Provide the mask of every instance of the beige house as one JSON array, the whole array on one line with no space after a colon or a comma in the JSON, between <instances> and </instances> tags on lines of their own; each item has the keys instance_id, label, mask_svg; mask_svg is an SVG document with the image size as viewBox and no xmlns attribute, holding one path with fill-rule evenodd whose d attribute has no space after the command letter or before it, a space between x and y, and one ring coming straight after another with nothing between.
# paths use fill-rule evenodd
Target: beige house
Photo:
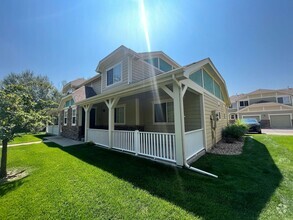
<instances>
[{"instance_id":1,"label":"beige house","mask_svg":"<svg viewBox=\"0 0 293 220\"><path fill-rule=\"evenodd\" d=\"M55 126L48 126L49 132L59 134L65 137L93 142L101 146L141 156L182 166L201 155L221 139L221 130L228 124L228 114L227 109L230 104L225 82L209 58L185 66L181 66L164 53L160 51L156 52L138 53L121 45L120 47L100 61L96 69L97 75L87 80L80 80L78 86L76 82L67 84L63 90L65 95L62 100L59 107L59 123Z\"/></svg>"},{"instance_id":2,"label":"beige house","mask_svg":"<svg viewBox=\"0 0 293 220\"><path fill-rule=\"evenodd\" d=\"M293 95L293 91L292 87L287 89L274 90L264 89L260 89L247 94L243 94L230 97L231 103L232 103L229 109L229 119L232 124L236 119L251 118L255 118L260 121L263 128L292 128L292 122L293 106L292 101Z\"/></svg>"}]
</instances>

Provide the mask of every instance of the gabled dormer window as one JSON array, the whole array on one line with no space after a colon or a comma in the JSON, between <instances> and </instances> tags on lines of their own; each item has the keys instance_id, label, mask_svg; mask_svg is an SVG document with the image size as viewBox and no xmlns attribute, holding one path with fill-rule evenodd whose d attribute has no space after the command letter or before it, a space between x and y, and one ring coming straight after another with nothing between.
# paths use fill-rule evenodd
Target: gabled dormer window
<instances>
[{"instance_id":1,"label":"gabled dormer window","mask_svg":"<svg viewBox=\"0 0 293 220\"><path fill-rule=\"evenodd\" d=\"M121 82L122 78L122 66L120 62L119 64L118 64L111 68L106 71L107 79L107 86L109 86L119 82Z\"/></svg>"}]
</instances>

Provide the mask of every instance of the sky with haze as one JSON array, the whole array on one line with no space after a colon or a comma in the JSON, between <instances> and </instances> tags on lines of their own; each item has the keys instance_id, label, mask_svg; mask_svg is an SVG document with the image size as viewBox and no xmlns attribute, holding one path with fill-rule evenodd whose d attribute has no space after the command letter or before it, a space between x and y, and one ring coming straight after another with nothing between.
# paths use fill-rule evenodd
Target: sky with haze
<instances>
[{"instance_id":1,"label":"sky with haze","mask_svg":"<svg viewBox=\"0 0 293 220\"><path fill-rule=\"evenodd\" d=\"M181 65L186 65L204 58L210 57L218 70L225 80L230 95L250 92L259 88L274 89L293 87L293 0L151 0L145 0L144 4L149 41L149 46L152 51L163 51ZM46 75L60 90L62 81L69 81L80 77L89 78L96 74L95 69L99 61L122 44L137 52L144 52L148 50L140 5L142 1L134 0L36 0L0 0L0 79L12 72L17 73L27 70L31 70L38 74Z\"/></svg>"}]
</instances>

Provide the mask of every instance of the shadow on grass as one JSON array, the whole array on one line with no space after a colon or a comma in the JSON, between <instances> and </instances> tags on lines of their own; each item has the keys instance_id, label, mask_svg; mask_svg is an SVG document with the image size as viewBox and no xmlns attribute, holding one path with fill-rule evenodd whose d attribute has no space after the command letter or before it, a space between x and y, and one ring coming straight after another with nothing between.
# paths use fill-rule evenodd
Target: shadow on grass
<instances>
[{"instance_id":1,"label":"shadow on grass","mask_svg":"<svg viewBox=\"0 0 293 220\"><path fill-rule=\"evenodd\" d=\"M2 182L0 184L0 197L1 197L7 194L8 193L13 191L20 187L24 184L26 176L25 178L24 176L24 178L12 181Z\"/></svg>"},{"instance_id":2,"label":"shadow on grass","mask_svg":"<svg viewBox=\"0 0 293 220\"><path fill-rule=\"evenodd\" d=\"M207 154L192 165L196 167L219 175L218 179L208 177L194 173L188 170L159 164L151 161L112 151L92 146L74 146L60 149L86 162L112 174L119 178L131 183L136 187L148 191L153 195L168 201L182 208L188 212L206 219L257 219L262 210L272 195L282 179L282 175L271 157L265 145L253 139L246 139L244 149L242 154L237 156L224 156Z\"/></svg>"}]
</instances>

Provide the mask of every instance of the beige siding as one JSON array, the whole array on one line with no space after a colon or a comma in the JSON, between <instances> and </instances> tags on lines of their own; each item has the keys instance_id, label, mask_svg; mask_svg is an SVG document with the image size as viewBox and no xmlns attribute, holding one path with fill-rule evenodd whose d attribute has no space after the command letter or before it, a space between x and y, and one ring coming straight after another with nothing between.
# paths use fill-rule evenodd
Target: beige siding
<instances>
[{"instance_id":1,"label":"beige siding","mask_svg":"<svg viewBox=\"0 0 293 220\"><path fill-rule=\"evenodd\" d=\"M227 109L225 106L225 104L214 97L206 93L204 95L205 121L206 133L206 135L207 144L206 149L209 150L213 145L213 144L221 140L222 136L221 135L222 129L226 127L228 122L227 117ZM216 112L220 111L221 113L222 118L216 122L216 128L215 133L213 136L212 131L212 126L210 118L210 116L213 110L217 111ZM220 103L220 106L218 106L218 103ZM224 117L225 114L225 119Z\"/></svg>"},{"instance_id":2,"label":"beige siding","mask_svg":"<svg viewBox=\"0 0 293 220\"><path fill-rule=\"evenodd\" d=\"M276 102L276 97L267 97L265 98L250 99L250 101L249 99L250 105L256 103L258 103L262 101L269 102Z\"/></svg>"},{"instance_id":3,"label":"beige siding","mask_svg":"<svg viewBox=\"0 0 293 220\"><path fill-rule=\"evenodd\" d=\"M162 73L161 71L155 68L154 68L149 64L139 59L140 60L135 60L135 58L132 62L132 81L133 83L136 82L149 78L155 75L158 75Z\"/></svg>"},{"instance_id":4,"label":"beige siding","mask_svg":"<svg viewBox=\"0 0 293 220\"><path fill-rule=\"evenodd\" d=\"M95 80L91 83L91 87L93 88L96 93L96 94L100 94L101 92L101 78L100 78L96 80Z\"/></svg>"},{"instance_id":5,"label":"beige siding","mask_svg":"<svg viewBox=\"0 0 293 220\"><path fill-rule=\"evenodd\" d=\"M201 123L200 100L200 96L188 91L187 91L184 96L184 100L183 98L184 104L184 114L185 128L185 132L202 128Z\"/></svg>"},{"instance_id":6,"label":"beige siding","mask_svg":"<svg viewBox=\"0 0 293 220\"><path fill-rule=\"evenodd\" d=\"M145 131L156 132L174 132L174 124L160 124L154 123L154 113L153 104L154 100L152 96L148 96L150 97L147 97L140 102L140 112L142 116L141 125L145 125L144 126ZM169 96L165 95L161 95L163 96L160 96L160 100L172 100ZM154 99L157 100L159 99Z\"/></svg>"},{"instance_id":7,"label":"beige siding","mask_svg":"<svg viewBox=\"0 0 293 220\"><path fill-rule=\"evenodd\" d=\"M101 81L102 83L102 92L123 85L128 84L128 56L125 56L117 54L117 55L112 57L111 59L107 60L107 61L106 65L103 66L102 71ZM122 81L113 85L109 86L106 85L107 81L106 70L114 66L119 63L121 63L122 67Z\"/></svg>"}]
</instances>

